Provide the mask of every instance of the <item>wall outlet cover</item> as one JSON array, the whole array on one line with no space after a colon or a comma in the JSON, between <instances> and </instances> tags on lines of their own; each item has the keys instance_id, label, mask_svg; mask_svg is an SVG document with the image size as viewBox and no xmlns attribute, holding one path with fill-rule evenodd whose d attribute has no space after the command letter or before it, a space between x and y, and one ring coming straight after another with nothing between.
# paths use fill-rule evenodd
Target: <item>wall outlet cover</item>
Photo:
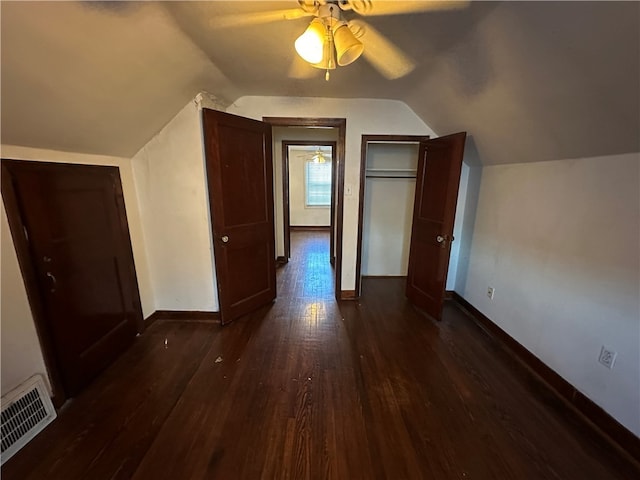
<instances>
[{"instance_id":1,"label":"wall outlet cover","mask_svg":"<svg viewBox=\"0 0 640 480\"><path fill-rule=\"evenodd\" d=\"M487 297L492 300L493 300L495 292L495 290L493 287L489 286L487 290Z\"/></svg>"},{"instance_id":2,"label":"wall outlet cover","mask_svg":"<svg viewBox=\"0 0 640 480\"><path fill-rule=\"evenodd\" d=\"M616 359L617 353L611 349L603 345L601 348L600 354L598 360L601 364L610 369L612 369L614 365Z\"/></svg>"}]
</instances>

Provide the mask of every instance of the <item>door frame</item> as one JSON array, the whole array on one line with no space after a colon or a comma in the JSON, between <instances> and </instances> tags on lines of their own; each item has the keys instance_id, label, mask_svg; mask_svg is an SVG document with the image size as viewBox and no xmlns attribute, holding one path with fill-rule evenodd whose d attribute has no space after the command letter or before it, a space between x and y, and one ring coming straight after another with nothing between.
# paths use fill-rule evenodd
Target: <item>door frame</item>
<instances>
[{"instance_id":1,"label":"door frame","mask_svg":"<svg viewBox=\"0 0 640 480\"><path fill-rule=\"evenodd\" d=\"M343 227L344 193L346 126L346 118L290 117L262 117L263 121L269 123L273 126L286 127L336 128L338 132L338 138L335 158L336 170L336 184L337 188L336 197L335 245L335 261L334 270L335 278L334 282L335 290L335 298L341 301L342 291L342 275Z\"/></svg>"},{"instance_id":2,"label":"door frame","mask_svg":"<svg viewBox=\"0 0 640 480\"><path fill-rule=\"evenodd\" d=\"M361 273L362 253L363 231L364 209L366 178L367 150L369 143L415 143L417 144L430 138L428 135L391 135L363 134L361 138L361 159L360 164L358 222L357 247L356 255L355 290L356 297L360 297L361 293L361 284L362 277Z\"/></svg>"},{"instance_id":3,"label":"door frame","mask_svg":"<svg viewBox=\"0 0 640 480\"><path fill-rule=\"evenodd\" d=\"M40 165L47 168L53 164L62 169L71 170L81 167L85 169L100 170L117 178L116 187L116 204L125 222L120 222L121 233L131 239L124 201L119 166L110 166L7 159L2 158L0 169L1 190L10 231L32 316L49 378L52 391L52 402L56 408L60 408L69 397L62 382L61 368L56 358L54 344L49 324L46 318L45 302L38 284L36 263L28 244L26 229L26 224L18 202L18 198L13 182L11 164L28 163L32 168L36 168ZM145 328L133 253L131 249L132 257L130 261L137 291L136 314L136 323L139 333L143 332Z\"/></svg>"},{"instance_id":4,"label":"door frame","mask_svg":"<svg viewBox=\"0 0 640 480\"><path fill-rule=\"evenodd\" d=\"M337 142L324 140L315 142L304 140L282 140L282 164L283 208L283 216L284 262L286 263L291 256L290 245L290 199L289 176L289 154L288 147L293 146L307 146L330 147L332 152L331 189L330 214L330 261L332 265L335 264L335 213L336 206L335 202L336 164L333 160L336 156Z\"/></svg>"}]
</instances>

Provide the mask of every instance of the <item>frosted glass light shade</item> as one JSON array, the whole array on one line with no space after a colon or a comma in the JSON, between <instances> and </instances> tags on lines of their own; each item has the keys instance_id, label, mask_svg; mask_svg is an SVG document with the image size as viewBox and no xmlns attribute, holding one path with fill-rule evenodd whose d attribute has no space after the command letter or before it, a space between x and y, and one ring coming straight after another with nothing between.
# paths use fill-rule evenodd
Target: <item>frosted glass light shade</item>
<instances>
[{"instance_id":1,"label":"frosted glass light shade","mask_svg":"<svg viewBox=\"0 0 640 480\"><path fill-rule=\"evenodd\" d=\"M323 59L323 49L325 41L325 28L321 20L315 18L310 24L303 34L295 40L295 48L300 57L309 63L314 64L320 63Z\"/></svg>"},{"instance_id":2,"label":"frosted glass light shade","mask_svg":"<svg viewBox=\"0 0 640 480\"><path fill-rule=\"evenodd\" d=\"M334 47L332 42L325 41L323 47L323 55L321 61L316 63L311 64L313 67L326 70L332 70L336 69L336 56Z\"/></svg>"},{"instance_id":3,"label":"frosted glass light shade","mask_svg":"<svg viewBox=\"0 0 640 480\"><path fill-rule=\"evenodd\" d=\"M334 29L333 34L334 41L337 54L337 60L339 65L342 66L348 65L357 59L363 53L364 47L362 43L356 38L346 23L341 23Z\"/></svg>"}]
</instances>

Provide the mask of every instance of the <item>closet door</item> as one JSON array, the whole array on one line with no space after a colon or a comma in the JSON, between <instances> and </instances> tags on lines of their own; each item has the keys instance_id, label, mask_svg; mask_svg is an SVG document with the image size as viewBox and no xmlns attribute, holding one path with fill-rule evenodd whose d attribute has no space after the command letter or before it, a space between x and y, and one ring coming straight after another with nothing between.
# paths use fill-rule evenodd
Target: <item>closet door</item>
<instances>
[{"instance_id":1,"label":"closet door","mask_svg":"<svg viewBox=\"0 0 640 480\"><path fill-rule=\"evenodd\" d=\"M464 132L421 142L418 164L406 293L409 300L437 320L441 319L451 246L458 190L466 136Z\"/></svg>"},{"instance_id":2,"label":"closet door","mask_svg":"<svg viewBox=\"0 0 640 480\"><path fill-rule=\"evenodd\" d=\"M119 171L117 167L6 160L2 160L2 192L10 219L14 242L19 248L21 265L47 361L59 401L78 393L133 342L137 333L143 330L142 313ZM62 385L57 385L59 377Z\"/></svg>"}]
</instances>

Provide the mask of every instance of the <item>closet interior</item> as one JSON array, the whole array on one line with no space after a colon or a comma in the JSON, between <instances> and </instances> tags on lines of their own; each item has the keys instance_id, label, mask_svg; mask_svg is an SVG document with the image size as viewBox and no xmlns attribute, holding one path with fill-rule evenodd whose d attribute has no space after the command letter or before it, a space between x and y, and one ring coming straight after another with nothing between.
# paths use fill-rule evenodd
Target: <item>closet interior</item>
<instances>
[{"instance_id":1,"label":"closet interior","mask_svg":"<svg viewBox=\"0 0 640 480\"><path fill-rule=\"evenodd\" d=\"M361 258L361 268L360 272L362 276L407 276L409 250L411 234L419 145L417 141L366 141L364 163L364 183Z\"/></svg>"}]
</instances>

